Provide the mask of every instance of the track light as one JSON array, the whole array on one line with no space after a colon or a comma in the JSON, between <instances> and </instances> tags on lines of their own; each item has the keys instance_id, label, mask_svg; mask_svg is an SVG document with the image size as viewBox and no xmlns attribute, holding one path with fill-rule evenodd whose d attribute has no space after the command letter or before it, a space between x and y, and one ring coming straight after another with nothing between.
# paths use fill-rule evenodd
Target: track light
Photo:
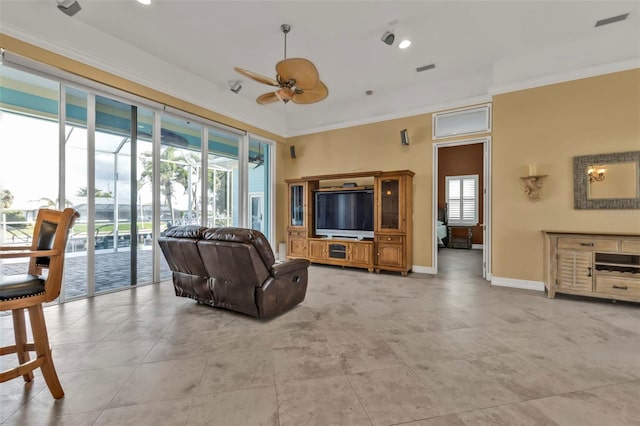
<instances>
[{"instance_id":1,"label":"track light","mask_svg":"<svg viewBox=\"0 0 640 426\"><path fill-rule=\"evenodd\" d=\"M388 45L392 45L394 43L395 37L394 33L390 31L385 31L387 32L384 32L381 38L381 39L384 43Z\"/></svg>"},{"instance_id":2,"label":"track light","mask_svg":"<svg viewBox=\"0 0 640 426\"><path fill-rule=\"evenodd\" d=\"M57 6L61 11L69 16L73 16L74 15L79 11L81 10L81 6L79 4L76 0L57 0L58 6Z\"/></svg>"},{"instance_id":3,"label":"track light","mask_svg":"<svg viewBox=\"0 0 640 426\"><path fill-rule=\"evenodd\" d=\"M230 84L230 90L235 93L239 93L242 88L240 81L231 81Z\"/></svg>"},{"instance_id":4,"label":"track light","mask_svg":"<svg viewBox=\"0 0 640 426\"><path fill-rule=\"evenodd\" d=\"M394 29L395 31L395 24L398 22L394 20L394 21L390 22L389 25L389 29L382 34L381 39L385 44L389 45L393 45L395 38Z\"/></svg>"}]
</instances>

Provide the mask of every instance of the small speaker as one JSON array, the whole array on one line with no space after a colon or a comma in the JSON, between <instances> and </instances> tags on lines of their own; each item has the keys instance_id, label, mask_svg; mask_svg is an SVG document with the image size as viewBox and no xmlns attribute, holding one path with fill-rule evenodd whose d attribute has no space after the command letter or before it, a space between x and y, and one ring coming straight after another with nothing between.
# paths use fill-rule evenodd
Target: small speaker
<instances>
[{"instance_id":1,"label":"small speaker","mask_svg":"<svg viewBox=\"0 0 640 426\"><path fill-rule=\"evenodd\" d=\"M403 145L409 145L409 139L407 129L403 129L400 133L402 146Z\"/></svg>"},{"instance_id":2,"label":"small speaker","mask_svg":"<svg viewBox=\"0 0 640 426\"><path fill-rule=\"evenodd\" d=\"M290 158L295 159L296 157L295 147L296 146L292 145L290 147Z\"/></svg>"}]
</instances>

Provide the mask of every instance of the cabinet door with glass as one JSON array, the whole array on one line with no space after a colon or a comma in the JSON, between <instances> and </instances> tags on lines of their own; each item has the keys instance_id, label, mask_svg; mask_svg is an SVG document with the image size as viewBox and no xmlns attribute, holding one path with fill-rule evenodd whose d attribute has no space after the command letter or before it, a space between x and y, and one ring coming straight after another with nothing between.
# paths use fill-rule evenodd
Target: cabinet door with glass
<instances>
[{"instance_id":1,"label":"cabinet door with glass","mask_svg":"<svg viewBox=\"0 0 640 426\"><path fill-rule=\"evenodd\" d=\"M291 180L286 182L288 183L288 221L287 225L289 229L293 228L304 229L310 231L311 221L311 199L313 190L317 188L317 182L298 180Z\"/></svg>"},{"instance_id":2,"label":"cabinet door with glass","mask_svg":"<svg viewBox=\"0 0 640 426\"><path fill-rule=\"evenodd\" d=\"M303 228L305 227L305 211L307 207L306 202L306 182L293 182L288 185L289 191L289 218L288 227Z\"/></svg>"},{"instance_id":3,"label":"cabinet door with glass","mask_svg":"<svg viewBox=\"0 0 640 426\"><path fill-rule=\"evenodd\" d=\"M404 213L405 205L405 180L404 176L385 176L376 178L377 210L376 231L382 233L401 233L405 231L405 218Z\"/></svg>"}]
</instances>

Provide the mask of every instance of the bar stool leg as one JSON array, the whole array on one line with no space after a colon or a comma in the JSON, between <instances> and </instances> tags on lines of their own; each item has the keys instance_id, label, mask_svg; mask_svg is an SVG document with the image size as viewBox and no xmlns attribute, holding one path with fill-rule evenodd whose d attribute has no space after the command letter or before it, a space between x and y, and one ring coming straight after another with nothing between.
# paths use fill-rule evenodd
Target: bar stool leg
<instances>
[{"instance_id":1,"label":"bar stool leg","mask_svg":"<svg viewBox=\"0 0 640 426\"><path fill-rule=\"evenodd\" d=\"M31 322L35 348L38 359L43 357L44 361L41 367L42 374L52 395L55 399L59 399L64 396L64 392L58 378L52 359L51 352L42 305L37 303L37 305L28 307Z\"/></svg>"},{"instance_id":2,"label":"bar stool leg","mask_svg":"<svg viewBox=\"0 0 640 426\"><path fill-rule=\"evenodd\" d=\"M12 310L13 323L16 349L16 353L18 358L19 364L24 364L30 360L30 356L26 346L27 344L27 339L25 321L24 312L24 308L20 308ZM34 376L33 372L31 371L23 375L25 382L29 382L33 380Z\"/></svg>"}]
</instances>

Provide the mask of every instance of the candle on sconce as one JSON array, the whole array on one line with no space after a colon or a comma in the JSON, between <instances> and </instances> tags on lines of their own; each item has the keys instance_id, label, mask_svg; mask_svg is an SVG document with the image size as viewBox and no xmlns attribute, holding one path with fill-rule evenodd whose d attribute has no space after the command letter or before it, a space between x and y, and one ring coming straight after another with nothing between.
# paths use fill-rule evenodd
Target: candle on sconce
<instances>
[{"instance_id":1,"label":"candle on sconce","mask_svg":"<svg viewBox=\"0 0 640 426\"><path fill-rule=\"evenodd\" d=\"M528 168L529 170L529 176L537 176L537 168L535 164L529 164Z\"/></svg>"}]
</instances>

